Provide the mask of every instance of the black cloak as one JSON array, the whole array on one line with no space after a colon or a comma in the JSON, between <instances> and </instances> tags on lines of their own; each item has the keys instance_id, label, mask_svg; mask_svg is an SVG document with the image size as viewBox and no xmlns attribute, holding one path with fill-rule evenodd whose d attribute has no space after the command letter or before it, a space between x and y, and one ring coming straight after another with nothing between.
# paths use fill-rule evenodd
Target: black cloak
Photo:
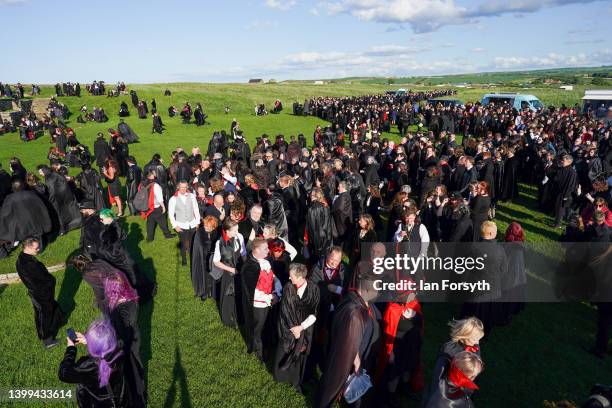
<instances>
[{"instance_id":1,"label":"black cloak","mask_svg":"<svg viewBox=\"0 0 612 408\"><path fill-rule=\"evenodd\" d=\"M373 318L373 314L358 293L350 290L336 310L332 326L331 341L327 366L320 380L320 386L315 407L331 407L344 387L348 376L354 370L353 366L355 358L358 354L363 365L369 354L378 334L378 322Z\"/></svg>"},{"instance_id":2,"label":"black cloak","mask_svg":"<svg viewBox=\"0 0 612 408\"><path fill-rule=\"evenodd\" d=\"M117 129L122 138L128 143L132 143L138 141L138 135L132 130L128 124L122 121L118 125Z\"/></svg>"},{"instance_id":3,"label":"black cloak","mask_svg":"<svg viewBox=\"0 0 612 408\"><path fill-rule=\"evenodd\" d=\"M275 225L278 236L288 241L288 224L284 209L283 200L277 193L274 193L264 204L264 218L267 223Z\"/></svg>"},{"instance_id":4,"label":"black cloak","mask_svg":"<svg viewBox=\"0 0 612 408\"><path fill-rule=\"evenodd\" d=\"M314 325L303 331L299 339L295 339L290 329L301 324L309 315L316 315L319 299L319 290L316 284L307 281L302 298L297 295L297 287L289 281L283 288L278 321L278 343L273 373L275 380L281 382L288 382L295 386L299 386L303 377L306 359L311 348Z\"/></svg>"},{"instance_id":5,"label":"black cloak","mask_svg":"<svg viewBox=\"0 0 612 408\"><path fill-rule=\"evenodd\" d=\"M310 257L316 262L323 256L327 254L328 249L332 246L332 222L330 209L319 202L313 202L308 209L306 216L306 222L305 227L308 240L308 248L310 252Z\"/></svg>"},{"instance_id":6,"label":"black cloak","mask_svg":"<svg viewBox=\"0 0 612 408\"><path fill-rule=\"evenodd\" d=\"M84 201L89 201L94 203L94 207L97 212L105 206L103 193L103 189L101 184L100 177L96 170L90 168L80 173L77 177L83 196Z\"/></svg>"},{"instance_id":7,"label":"black cloak","mask_svg":"<svg viewBox=\"0 0 612 408\"><path fill-rule=\"evenodd\" d=\"M76 199L65 177L62 176L50 170L47 169L43 170L45 175L45 183L47 186L49 194L49 200L56 212L59 219L60 233L65 233L73 229L80 227L81 223L81 216Z\"/></svg>"},{"instance_id":8,"label":"black cloak","mask_svg":"<svg viewBox=\"0 0 612 408\"><path fill-rule=\"evenodd\" d=\"M21 241L28 237L40 237L52 230L52 222L47 209L43 201L34 191L25 190L13 193L8 195L5 200L0 211L0 240L12 242Z\"/></svg>"}]
</instances>

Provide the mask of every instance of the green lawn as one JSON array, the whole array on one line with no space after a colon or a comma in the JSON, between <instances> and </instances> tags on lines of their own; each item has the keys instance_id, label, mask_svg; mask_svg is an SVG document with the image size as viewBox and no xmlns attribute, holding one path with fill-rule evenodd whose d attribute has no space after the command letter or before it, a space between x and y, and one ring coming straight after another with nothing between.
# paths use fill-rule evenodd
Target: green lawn
<instances>
[{"instance_id":1,"label":"green lawn","mask_svg":"<svg viewBox=\"0 0 612 408\"><path fill-rule=\"evenodd\" d=\"M128 217L121 221L129 232L127 244L132 255L144 271L157 279L159 290L154 302L141 309L142 356L147 368L147 380L152 407L188 406L267 407L309 406L312 391L305 396L297 394L288 386L277 384L256 358L245 353L246 348L239 333L221 325L214 305L193 298L188 268L181 267L176 241L168 242L159 234L153 243L142 242L144 225L140 218ZM599 361L580 349L594 343L595 311L585 304L531 304L510 326L495 329L482 350L487 369L478 380L481 390L475 399L478 407L538 407L545 400L572 399L580 402L594 383L611 381L612 363ZM294 98L301 101L310 95L339 95L372 93L390 88L385 86L335 84L319 86L304 84L244 85L167 84L134 86L140 97L149 101L154 96L167 128L163 135L150 135L151 119L139 120L134 109L127 121L140 137L140 143L130 145L130 151L142 165L157 151L168 161L170 151L179 146L189 149L196 144L205 148L214 129L228 129L232 118L237 118L250 141L263 133L288 135L303 132L309 142L315 125L323 122L313 117L293 117L289 111ZM36 338L30 301L22 284L0 287L0 306L3 331L0 335L0 388L68 388L57 380L57 371L64 347L44 351ZM68 326L82 331L97 314L91 290L71 268L57 273L57 295L63 308L70 312ZM535 190L523 185L518 203L501 206L497 213L498 226L503 230L512 219L520 221L530 242L555 240L559 232L547 226L550 218L534 210ZM428 304L424 306L426 320L423 356L427 380L438 348L447 338L446 322L459 312L457 305ZM129 103L129 95L118 98L95 97L61 98L76 113L81 104L104 107L111 120L105 124L77 125L74 114L69 125L74 127L80 140L92 146L96 133L117 125L120 99ZM10 156L19 156L28 169L46 161L49 136L27 144L20 141L16 133L0 137L0 163L6 166ZM179 118L168 119L166 109L170 103L181 107L184 100L203 103L211 124L201 128L181 124ZM48 265L64 262L78 246L78 232L70 232L50 245L40 258ZM286 105L282 114L256 118L252 113L254 104L263 102L270 106L276 97ZM572 105L579 98L575 94L547 91L541 95L533 90L546 103L559 100ZM0 273L14 272L15 252L10 258L0 261ZM472 100L477 90L459 93L460 98ZM170 98L162 96L166 87L174 92ZM230 105L233 111L226 116L223 112L224 105ZM49 96L50 87L42 90ZM418 407L411 402L405 406Z\"/></svg>"}]
</instances>

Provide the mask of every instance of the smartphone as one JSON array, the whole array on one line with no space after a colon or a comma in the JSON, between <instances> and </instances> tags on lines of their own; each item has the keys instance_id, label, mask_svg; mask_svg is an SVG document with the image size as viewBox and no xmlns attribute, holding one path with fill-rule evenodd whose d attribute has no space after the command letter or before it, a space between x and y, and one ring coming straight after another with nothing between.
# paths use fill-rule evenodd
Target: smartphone
<instances>
[{"instance_id":1,"label":"smartphone","mask_svg":"<svg viewBox=\"0 0 612 408\"><path fill-rule=\"evenodd\" d=\"M72 328L68 328L67 330L67 334L68 338L75 343L78 342L78 338L77 338L75 330Z\"/></svg>"}]
</instances>

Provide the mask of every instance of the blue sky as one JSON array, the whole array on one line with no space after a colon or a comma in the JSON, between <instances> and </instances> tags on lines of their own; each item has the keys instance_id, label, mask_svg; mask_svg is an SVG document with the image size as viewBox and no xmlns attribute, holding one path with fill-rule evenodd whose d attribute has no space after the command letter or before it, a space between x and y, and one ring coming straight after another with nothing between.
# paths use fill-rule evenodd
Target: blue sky
<instances>
[{"instance_id":1,"label":"blue sky","mask_svg":"<svg viewBox=\"0 0 612 408\"><path fill-rule=\"evenodd\" d=\"M113 82L120 80L133 83L198 81L203 82L242 82L254 77L279 80L328 78L348 76L404 76L576 66L612 65L612 0L476 0L338 0L306 1L298 0L200 1L184 0L180 2L115 0L100 2L56 0L0 0L0 25L3 34L0 81L51 83L62 81L90 82L95 79Z\"/></svg>"}]
</instances>

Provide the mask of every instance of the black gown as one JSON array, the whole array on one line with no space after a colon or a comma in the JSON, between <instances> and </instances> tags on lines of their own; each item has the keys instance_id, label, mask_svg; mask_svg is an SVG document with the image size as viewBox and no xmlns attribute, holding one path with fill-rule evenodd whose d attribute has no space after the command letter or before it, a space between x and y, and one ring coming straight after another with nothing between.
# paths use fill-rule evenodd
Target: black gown
<instances>
[{"instance_id":1,"label":"black gown","mask_svg":"<svg viewBox=\"0 0 612 408\"><path fill-rule=\"evenodd\" d=\"M119 304L110 313L110 320L112 325L116 332L117 336L123 343L124 371L125 376L130 399L130 407L134 407L138 408L145 407L147 398L144 377L144 369L140 357L140 335L138 323L138 302L130 301Z\"/></svg>"},{"instance_id":2,"label":"black gown","mask_svg":"<svg viewBox=\"0 0 612 408\"><path fill-rule=\"evenodd\" d=\"M57 213L59 221L60 233L65 233L73 229L80 227L81 221L81 215L74 195L65 177L52 171L45 173L45 183L48 189L49 195L49 200Z\"/></svg>"},{"instance_id":3,"label":"black gown","mask_svg":"<svg viewBox=\"0 0 612 408\"><path fill-rule=\"evenodd\" d=\"M213 280L210 274L210 262L214 249L214 244L218 237L218 231L207 232L202 226L196 231L193 242L191 257L191 274L192 284L194 291L194 296L199 297L203 300L212 296L212 290Z\"/></svg>"},{"instance_id":4,"label":"black gown","mask_svg":"<svg viewBox=\"0 0 612 408\"><path fill-rule=\"evenodd\" d=\"M348 376L353 370L355 357L358 353L363 367L371 352L376 352L371 348L380 335L378 323L375 319L375 313L371 310L374 306L368 307L357 292L349 291L336 311L332 327L330 351L327 366L320 380L320 386L315 407L331 407L343 389Z\"/></svg>"},{"instance_id":5,"label":"black gown","mask_svg":"<svg viewBox=\"0 0 612 408\"><path fill-rule=\"evenodd\" d=\"M310 253L311 263L316 263L321 257L326 255L328 250L332 245L332 221L330 209L319 202L313 202L308 209L306 216L306 222L305 227L308 240L308 249Z\"/></svg>"},{"instance_id":6,"label":"black gown","mask_svg":"<svg viewBox=\"0 0 612 408\"><path fill-rule=\"evenodd\" d=\"M311 348L314 329L314 325L303 331L297 340L289 330L293 327L298 326L310 315L316 315L317 308L319 301L319 291L317 285L307 282L305 290L301 298L297 295L297 287L289 281L283 288L278 323L278 334L279 342L277 346L274 362L273 371L274 379L279 382L288 382L298 389L301 385L306 365L306 360Z\"/></svg>"},{"instance_id":7,"label":"black gown","mask_svg":"<svg viewBox=\"0 0 612 408\"><path fill-rule=\"evenodd\" d=\"M120 122L118 125L118 129L117 129L122 138L128 143L133 143L138 141L138 136L131 128L128 124L124 122Z\"/></svg>"},{"instance_id":8,"label":"black gown","mask_svg":"<svg viewBox=\"0 0 612 408\"><path fill-rule=\"evenodd\" d=\"M49 273L44 264L38 261L34 256L26 254L22 252L18 257L16 264L16 269L19 276L26 287L34 308L34 314L37 333L39 339L43 340L55 338L60 328L65 322L65 317L59 305L55 300L55 291L56 279Z\"/></svg>"},{"instance_id":9,"label":"black gown","mask_svg":"<svg viewBox=\"0 0 612 408\"><path fill-rule=\"evenodd\" d=\"M275 193L264 202L264 218L267 223L275 225L278 236L288 241L288 226L287 219L285 214L283 201L280 195Z\"/></svg>"},{"instance_id":10,"label":"black gown","mask_svg":"<svg viewBox=\"0 0 612 408\"><path fill-rule=\"evenodd\" d=\"M23 190L8 195L5 200L0 211L0 240L11 242L21 241L28 237L41 237L52 230L52 221L46 206L42 199L33 191Z\"/></svg>"},{"instance_id":11,"label":"black gown","mask_svg":"<svg viewBox=\"0 0 612 408\"><path fill-rule=\"evenodd\" d=\"M512 157L507 159L504 164L504 169L502 177L502 182L500 194L500 200L513 200L517 198L519 194L518 185L518 179L519 161L516 155Z\"/></svg>"},{"instance_id":12,"label":"black gown","mask_svg":"<svg viewBox=\"0 0 612 408\"><path fill-rule=\"evenodd\" d=\"M100 176L95 169L88 169L80 173L77 177L84 200L93 202L95 210L98 211L105 207L105 205Z\"/></svg>"}]
</instances>

